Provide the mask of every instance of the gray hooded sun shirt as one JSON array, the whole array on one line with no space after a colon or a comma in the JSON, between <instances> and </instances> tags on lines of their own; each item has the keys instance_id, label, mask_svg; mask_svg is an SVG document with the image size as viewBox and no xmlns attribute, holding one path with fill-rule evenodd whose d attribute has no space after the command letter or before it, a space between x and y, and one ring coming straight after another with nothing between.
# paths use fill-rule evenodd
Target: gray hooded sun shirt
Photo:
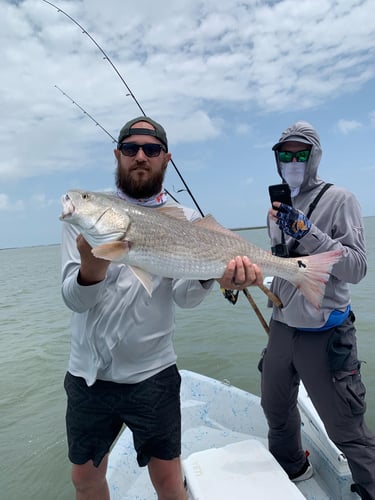
<instances>
[{"instance_id":1,"label":"gray hooded sun shirt","mask_svg":"<svg viewBox=\"0 0 375 500\"><path fill-rule=\"evenodd\" d=\"M364 229L360 206L354 195L346 189L332 185L319 201L310 218L312 226L309 232L299 240L297 252L302 255L309 255L334 250L343 250L343 258L333 266L330 279L327 284L321 308L317 311L292 284L285 280L275 277L272 284L272 290L284 304L283 308L273 307L273 318L292 327L320 329L326 323L333 310L344 311L350 303L350 295L349 284L356 284L365 276L367 269ZM300 141L311 145L311 152L305 166L304 177L298 195L292 199L294 208L298 209L306 215L310 205L326 183L318 175L318 168L322 155L322 151L318 134L310 124L301 121L286 129L273 149L277 150L282 143L289 141ZM268 230L272 247L281 242L281 232L276 223L268 219ZM295 239L285 234L285 242L290 249L294 245ZM277 170L282 179L282 174L276 153Z\"/></svg>"}]
</instances>

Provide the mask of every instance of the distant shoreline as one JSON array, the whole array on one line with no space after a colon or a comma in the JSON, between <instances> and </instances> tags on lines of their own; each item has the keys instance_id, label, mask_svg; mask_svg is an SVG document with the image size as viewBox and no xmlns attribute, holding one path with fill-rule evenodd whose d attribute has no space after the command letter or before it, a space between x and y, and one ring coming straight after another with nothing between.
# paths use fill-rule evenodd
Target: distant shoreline
<instances>
[{"instance_id":1,"label":"distant shoreline","mask_svg":"<svg viewBox=\"0 0 375 500\"><path fill-rule=\"evenodd\" d=\"M30 245L21 246L13 247L6 247L0 248L0 251L5 250L11 250L27 248L32 248L47 247L58 246L61 244L59 243L52 243L50 244ZM231 231L240 231L251 230L262 229L266 229L267 226L254 226L252 227L248 227L230 228Z\"/></svg>"},{"instance_id":2,"label":"distant shoreline","mask_svg":"<svg viewBox=\"0 0 375 500\"><path fill-rule=\"evenodd\" d=\"M268 227L266 226L255 226L251 227L244 227L234 228L230 228L231 231L241 231L250 230L265 229Z\"/></svg>"},{"instance_id":3,"label":"distant shoreline","mask_svg":"<svg viewBox=\"0 0 375 500\"><path fill-rule=\"evenodd\" d=\"M53 243L49 244L31 245L20 246L10 247L6 247L0 248L0 251L5 250L14 250L21 249L34 248L47 247L60 246L60 243Z\"/></svg>"},{"instance_id":4,"label":"distant shoreline","mask_svg":"<svg viewBox=\"0 0 375 500\"><path fill-rule=\"evenodd\" d=\"M47 247L58 246L61 244L59 243L52 243L50 244L30 245L21 246L15 247L6 247L0 248L0 251L5 250L13 250L27 248L32 248ZM249 230L266 229L267 226L255 226L253 227L246 227L232 228L228 228L232 231L244 231Z\"/></svg>"},{"instance_id":5,"label":"distant shoreline","mask_svg":"<svg viewBox=\"0 0 375 500\"><path fill-rule=\"evenodd\" d=\"M59 243L51 243L51 244L29 245L13 247L6 247L0 248L0 252L2 250L9 250L25 248L50 247L48 246L58 246L61 244ZM232 231L246 231L262 229L266 229L268 227L264 225L260 226L242 227L228 228ZM363 216L363 219L374 217L373 215L369 216Z\"/></svg>"}]
</instances>

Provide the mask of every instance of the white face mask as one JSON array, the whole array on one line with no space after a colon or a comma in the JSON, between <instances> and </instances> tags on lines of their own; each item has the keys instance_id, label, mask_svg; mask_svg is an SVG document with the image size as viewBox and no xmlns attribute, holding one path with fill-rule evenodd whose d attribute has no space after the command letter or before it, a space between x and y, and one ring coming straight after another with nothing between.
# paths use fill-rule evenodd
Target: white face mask
<instances>
[{"instance_id":1,"label":"white face mask","mask_svg":"<svg viewBox=\"0 0 375 500\"><path fill-rule=\"evenodd\" d=\"M290 162L286 163L280 162L280 168L283 179L285 179L291 190L291 196L294 197L298 195L301 186L304 179L304 175L306 162Z\"/></svg>"}]
</instances>

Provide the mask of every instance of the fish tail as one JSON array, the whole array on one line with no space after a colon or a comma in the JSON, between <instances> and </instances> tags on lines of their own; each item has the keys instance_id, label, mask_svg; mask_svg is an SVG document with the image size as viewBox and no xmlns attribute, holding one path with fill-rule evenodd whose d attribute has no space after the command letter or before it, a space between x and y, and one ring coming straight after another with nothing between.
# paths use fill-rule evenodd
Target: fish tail
<instances>
[{"instance_id":1,"label":"fish tail","mask_svg":"<svg viewBox=\"0 0 375 500\"><path fill-rule=\"evenodd\" d=\"M335 250L302 257L293 258L298 264L299 271L296 278L293 283L310 302L319 310L324 296L325 288L330 276L330 273L334 264L340 260L343 254L343 250Z\"/></svg>"}]
</instances>

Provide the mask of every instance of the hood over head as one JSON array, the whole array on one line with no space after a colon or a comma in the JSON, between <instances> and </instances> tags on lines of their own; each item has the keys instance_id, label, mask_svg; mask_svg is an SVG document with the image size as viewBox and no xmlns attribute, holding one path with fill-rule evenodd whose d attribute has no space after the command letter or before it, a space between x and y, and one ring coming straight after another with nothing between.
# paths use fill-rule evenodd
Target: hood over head
<instances>
[{"instance_id":1,"label":"hood over head","mask_svg":"<svg viewBox=\"0 0 375 500\"><path fill-rule=\"evenodd\" d=\"M308 191L318 185L322 182L317 173L322 154L319 135L318 134L312 125L304 121L298 121L286 129L282 134L278 142L274 145L272 149L275 153L278 172L284 183L285 181L282 176L277 152L282 144L289 141L295 141L311 145L311 153L306 163L304 177L300 190L301 192Z\"/></svg>"}]
</instances>

